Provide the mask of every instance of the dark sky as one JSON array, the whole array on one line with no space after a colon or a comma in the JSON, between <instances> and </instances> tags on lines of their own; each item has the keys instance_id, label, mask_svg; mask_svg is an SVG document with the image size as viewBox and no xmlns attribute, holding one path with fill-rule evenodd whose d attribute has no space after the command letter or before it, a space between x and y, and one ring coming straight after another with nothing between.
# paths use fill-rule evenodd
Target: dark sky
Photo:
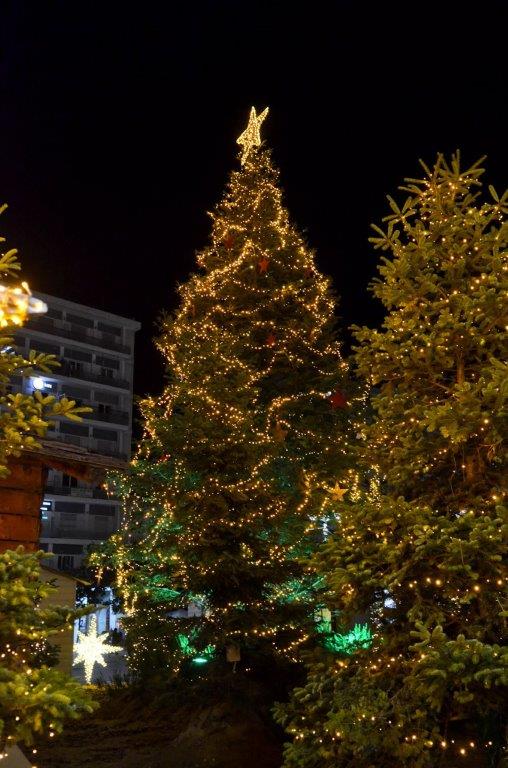
<instances>
[{"instance_id":1,"label":"dark sky","mask_svg":"<svg viewBox=\"0 0 508 768\"><path fill-rule=\"evenodd\" d=\"M417 174L419 156L431 163L437 151L450 152L460 146L466 162L488 153L488 180L501 188L508 185L508 71L506 50L507 2L457 3L377 3L307 0L214 0L138 2L63 0L2 0L0 7L0 199L10 203L0 229L20 251L25 275L33 288L138 319L144 325L137 342L136 393L155 392L162 387L162 368L151 342L159 310L175 306L175 285L193 269L195 252L205 244L210 226L206 214L221 196L230 170L236 166L236 138L243 128L251 104L272 110L263 130L279 167L290 213L317 252L319 268L332 275L341 299L342 324L379 322L380 310L365 290L379 257L367 243L370 221L378 221L386 211L385 194L394 192L404 176Z\"/></svg>"}]
</instances>

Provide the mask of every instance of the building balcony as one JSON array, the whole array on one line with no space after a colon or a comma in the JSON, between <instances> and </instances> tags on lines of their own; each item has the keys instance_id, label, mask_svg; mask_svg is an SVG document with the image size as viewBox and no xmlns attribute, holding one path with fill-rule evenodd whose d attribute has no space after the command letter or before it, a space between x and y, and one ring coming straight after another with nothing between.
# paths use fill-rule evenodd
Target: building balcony
<instances>
[{"instance_id":1,"label":"building balcony","mask_svg":"<svg viewBox=\"0 0 508 768\"><path fill-rule=\"evenodd\" d=\"M72 364L68 361L64 359L60 359L61 366L52 370L51 376L60 376L77 379L123 389L130 391L130 383L126 380L98 374L91 365L83 363L78 365Z\"/></svg>"},{"instance_id":2,"label":"building balcony","mask_svg":"<svg viewBox=\"0 0 508 768\"><path fill-rule=\"evenodd\" d=\"M126 411L114 409L113 408L106 412L100 411L98 409L94 408L92 412L82 413L82 418L86 419L120 425L129 425L129 415ZM89 407L87 402L87 407Z\"/></svg>"},{"instance_id":3,"label":"building balcony","mask_svg":"<svg viewBox=\"0 0 508 768\"><path fill-rule=\"evenodd\" d=\"M62 338L80 342L88 344L127 355L131 355L132 351L130 347L112 339L106 338L102 332L80 327L64 321L56 320L46 317L33 317L27 324L26 328Z\"/></svg>"},{"instance_id":4,"label":"building balcony","mask_svg":"<svg viewBox=\"0 0 508 768\"><path fill-rule=\"evenodd\" d=\"M112 457L127 461L128 457L126 453L120 452L116 443L106 440L102 440L83 436L83 437L51 431L49 431L45 436L47 440L55 440L70 445L75 445L87 449L89 453Z\"/></svg>"},{"instance_id":5,"label":"building balcony","mask_svg":"<svg viewBox=\"0 0 508 768\"><path fill-rule=\"evenodd\" d=\"M79 539L87 541L103 541L113 533L113 528L109 531L104 531L98 532L92 529L84 528L70 528L57 524L53 524L46 520L42 525L40 538L71 539L75 540Z\"/></svg>"},{"instance_id":6,"label":"building balcony","mask_svg":"<svg viewBox=\"0 0 508 768\"><path fill-rule=\"evenodd\" d=\"M54 495L73 497L84 498L103 499L113 501L118 501L118 497L109 494L101 488L95 487L71 487L56 483L51 483L45 486L45 494Z\"/></svg>"}]
</instances>

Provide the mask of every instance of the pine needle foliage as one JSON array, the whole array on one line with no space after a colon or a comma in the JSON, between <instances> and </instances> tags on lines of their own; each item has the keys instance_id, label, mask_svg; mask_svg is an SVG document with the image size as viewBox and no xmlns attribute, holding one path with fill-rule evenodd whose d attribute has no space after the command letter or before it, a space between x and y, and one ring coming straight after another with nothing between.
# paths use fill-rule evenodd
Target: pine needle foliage
<instances>
[{"instance_id":1,"label":"pine needle foliage","mask_svg":"<svg viewBox=\"0 0 508 768\"><path fill-rule=\"evenodd\" d=\"M370 768L501 765L506 737L506 687L508 682L507 591L506 443L508 384L506 373L507 341L508 193L500 195L490 186L486 198L481 184L482 160L463 170L458 153L448 163L442 155L421 179L408 179L402 189L408 195L402 206L389 197L390 212L371 240L384 254L372 291L387 310L382 329L356 328L356 368L373 386L374 421L364 427L366 464L375 467L383 480L380 498L343 508L340 529L313 559L316 573L324 573L343 622L353 622L358 615L368 617L375 631L373 647L349 658L318 653L309 663L307 684L296 690L289 705L278 708L278 718L294 738L286 751L286 768Z\"/></svg>"}]
</instances>

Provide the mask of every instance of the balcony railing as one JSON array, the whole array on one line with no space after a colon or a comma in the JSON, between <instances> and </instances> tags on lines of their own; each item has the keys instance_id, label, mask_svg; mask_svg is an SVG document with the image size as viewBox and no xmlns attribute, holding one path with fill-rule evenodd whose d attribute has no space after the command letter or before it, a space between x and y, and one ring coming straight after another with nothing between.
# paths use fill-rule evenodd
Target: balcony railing
<instances>
[{"instance_id":1,"label":"balcony railing","mask_svg":"<svg viewBox=\"0 0 508 768\"><path fill-rule=\"evenodd\" d=\"M100 375L95 372L92 366L82 363L78 366L72 365L67 361L61 359L59 362L61 363L60 367L53 369L54 374L91 382L110 386L123 389L130 390L130 385L128 381L123 379Z\"/></svg>"},{"instance_id":2,"label":"balcony railing","mask_svg":"<svg viewBox=\"0 0 508 768\"><path fill-rule=\"evenodd\" d=\"M83 529L75 528L71 529L57 524L42 523L41 538L80 539L98 541L102 541L109 537L113 531L113 528L110 531L98 532L91 529L81 528Z\"/></svg>"},{"instance_id":3,"label":"balcony railing","mask_svg":"<svg viewBox=\"0 0 508 768\"><path fill-rule=\"evenodd\" d=\"M83 418L98 421L106 422L114 424L127 425L129 424L129 416L128 412L122 410L112 409L106 412L100 411L94 408L92 412L82 413Z\"/></svg>"},{"instance_id":4,"label":"balcony railing","mask_svg":"<svg viewBox=\"0 0 508 768\"><path fill-rule=\"evenodd\" d=\"M113 501L118 500L118 497L106 494L106 491L101 488L81 487L70 487L55 483L52 483L45 486L45 494L98 499L105 499Z\"/></svg>"},{"instance_id":5,"label":"balcony railing","mask_svg":"<svg viewBox=\"0 0 508 768\"><path fill-rule=\"evenodd\" d=\"M84 437L51 431L47 431L46 439L58 441L70 445L78 446L86 449L91 453L112 457L127 461L127 455L118 450L117 444L106 440L102 440L88 437Z\"/></svg>"},{"instance_id":6,"label":"balcony railing","mask_svg":"<svg viewBox=\"0 0 508 768\"><path fill-rule=\"evenodd\" d=\"M47 317L41 317L37 318L31 318L26 327L53 335L68 339L82 342L124 354L131 355L131 348L128 346L104 337L102 333L91 329L82 328L75 325L62 321L55 321Z\"/></svg>"}]
</instances>

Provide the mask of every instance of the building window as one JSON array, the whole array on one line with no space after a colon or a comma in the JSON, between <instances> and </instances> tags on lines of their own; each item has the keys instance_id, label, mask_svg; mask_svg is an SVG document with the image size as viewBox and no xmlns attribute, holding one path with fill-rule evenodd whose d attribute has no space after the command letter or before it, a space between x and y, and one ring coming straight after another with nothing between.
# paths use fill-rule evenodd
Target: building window
<instances>
[{"instance_id":1,"label":"building window","mask_svg":"<svg viewBox=\"0 0 508 768\"><path fill-rule=\"evenodd\" d=\"M60 422L60 434L76 435L74 436L88 437L89 433L88 430L88 426L73 423L65 422Z\"/></svg>"},{"instance_id":2,"label":"building window","mask_svg":"<svg viewBox=\"0 0 508 768\"><path fill-rule=\"evenodd\" d=\"M102 366L113 369L118 370L120 369L120 361L116 359L104 356L96 355L95 361L98 366Z\"/></svg>"},{"instance_id":3,"label":"building window","mask_svg":"<svg viewBox=\"0 0 508 768\"><path fill-rule=\"evenodd\" d=\"M105 429L94 427L93 430L93 436L98 439L108 441L115 442L116 444L118 437L118 433L112 430Z\"/></svg>"},{"instance_id":4,"label":"building window","mask_svg":"<svg viewBox=\"0 0 508 768\"><path fill-rule=\"evenodd\" d=\"M34 339L30 339L29 342L30 348L37 352L40 352L46 354L53 354L59 357L60 353L60 346L53 344Z\"/></svg>"},{"instance_id":5,"label":"building window","mask_svg":"<svg viewBox=\"0 0 508 768\"><path fill-rule=\"evenodd\" d=\"M73 385L70 385L66 382L61 384L61 389L62 395L66 396L71 399L78 400L91 400L91 391L86 389L86 388Z\"/></svg>"},{"instance_id":6,"label":"building window","mask_svg":"<svg viewBox=\"0 0 508 768\"><path fill-rule=\"evenodd\" d=\"M97 324L97 328L104 333L109 334L113 336L121 336L122 330L120 327L107 324L100 321Z\"/></svg>"},{"instance_id":7,"label":"building window","mask_svg":"<svg viewBox=\"0 0 508 768\"><path fill-rule=\"evenodd\" d=\"M48 309L45 315L47 317L60 320L62 319L63 315L62 311L54 309L55 308L48 307Z\"/></svg>"},{"instance_id":8,"label":"building window","mask_svg":"<svg viewBox=\"0 0 508 768\"><path fill-rule=\"evenodd\" d=\"M110 518L101 515L97 515L94 519L94 533L100 537L104 537L108 536L111 531Z\"/></svg>"},{"instance_id":9,"label":"building window","mask_svg":"<svg viewBox=\"0 0 508 768\"><path fill-rule=\"evenodd\" d=\"M82 373L83 369L83 363L72 360L68 360L66 366L67 370L66 371L67 375L71 376L74 374L78 374Z\"/></svg>"},{"instance_id":10,"label":"building window","mask_svg":"<svg viewBox=\"0 0 508 768\"><path fill-rule=\"evenodd\" d=\"M63 512L60 515L60 525L62 532L75 530L77 526L77 516L75 513Z\"/></svg>"},{"instance_id":11,"label":"building window","mask_svg":"<svg viewBox=\"0 0 508 768\"><path fill-rule=\"evenodd\" d=\"M95 401L110 404L115 406L119 406L119 398L118 394L95 390L94 397Z\"/></svg>"},{"instance_id":12,"label":"building window","mask_svg":"<svg viewBox=\"0 0 508 768\"><path fill-rule=\"evenodd\" d=\"M97 516L100 515L111 517L115 517L116 513L116 506L104 504L98 504L94 503L89 505L89 513Z\"/></svg>"},{"instance_id":13,"label":"building window","mask_svg":"<svg viewBox=\"0 0 508 768\"><path fill-rule=\"evenodd\" d=\"M55 501L55 511L63 513L70 513L74 516L79 513L81 514L85 513L85 504L78 502Z\"/></svg>"},{"instance_id":14,"label":"building window","mask_svg":"<svg viewBox=\"0 0 508 768\"><path fill-rule=\"evenodd\" d=\"M76 315L67 312L66 317L67 321L83 327L92 328L94 327L94 323L91 319Z\"/></svg>"},{"instance_id":15,"label":"building window","mask_svg":"<svg viewBox=\"0 0 508 768\"><path fill-rule=\"evenodd\" d=\"M60 570L72 570L74 567L74 555L59 555L57 562L57 568Z\"/></svg>"},{"instance_id":16,"label":"building window","mask_svg":"<svg viewBox=\"0 0 508 768\"><path fill-rule=\"evenodd\" d=\"M72 348L64 347L64 356L69 359L74 360L86 362L92 362L92 354L85 351Z\"/></svg>"},{"instance_id":17,"label":"building window","mask_svg":"<svg viewBox=\"0 0 508 768\"><path fill-rule=\"evenodd\" d=\"M78 484L77 478L70 476L66 474L63 474L62 482L62 486L68 488L75 488L79 485Z\"/></svg>"}]
</instances>

